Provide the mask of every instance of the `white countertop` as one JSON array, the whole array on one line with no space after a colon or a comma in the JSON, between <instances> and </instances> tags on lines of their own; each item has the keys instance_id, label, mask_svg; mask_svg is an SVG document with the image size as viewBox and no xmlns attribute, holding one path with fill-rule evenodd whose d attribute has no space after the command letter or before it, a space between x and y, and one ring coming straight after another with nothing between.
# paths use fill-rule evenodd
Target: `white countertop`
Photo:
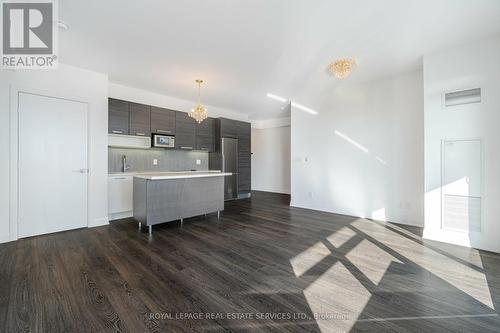
<instances>
[{"instance_id":1,"label":"white countertop","mask_svg":"<svg viewBox=\"0 0 500 333\"><path fill-rule=\"evenodd\" d=\"M132 176L138 178L150 180L159 180L172 179L191 178L211 177L215 177L228 176L233 174L231 173L224 173L220 171L216 170L210 170L208 171L192 171L170 172L138 172L116 173L111 173L108 175L113 177L120 176Z\"/></svg>"}]
</instances>

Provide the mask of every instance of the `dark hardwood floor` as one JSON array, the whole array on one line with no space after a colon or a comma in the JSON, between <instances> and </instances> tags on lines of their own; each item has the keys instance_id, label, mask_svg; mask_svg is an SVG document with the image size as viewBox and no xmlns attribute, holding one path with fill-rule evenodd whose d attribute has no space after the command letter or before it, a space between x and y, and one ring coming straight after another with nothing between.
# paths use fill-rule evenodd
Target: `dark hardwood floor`
<instances>
[{"instance_id":1,"label":"dark hardwood floor","mask_svg":"<svg viewBox=\"0 0 500 333\"><path fill-rule=\"evenodd\" d=\"M141 233L133 219L116 221L107 226L35 237L0 245L0 332L7 332L197 332L452 332L500 332L500 255L421 240L419 229L326 213L288 207L288 196L255 191L252 199L227 203L220 221L213 217L186 219L182 227L177 223L155 226L151 239L145 228Z\"/></svg>"}]
</instances>

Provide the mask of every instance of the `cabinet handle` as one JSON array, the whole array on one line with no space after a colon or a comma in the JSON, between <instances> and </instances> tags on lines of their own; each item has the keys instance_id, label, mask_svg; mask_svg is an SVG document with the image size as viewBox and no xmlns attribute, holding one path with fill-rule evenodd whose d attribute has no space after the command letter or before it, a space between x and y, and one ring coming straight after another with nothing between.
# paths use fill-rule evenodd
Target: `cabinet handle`
<instances>
[{"instance_id":1,"label":"cabinet handle","mask_svg":"<svg viewBox=\"0 0 500 333\"><path fill-rule=\"evenodd\" d=\"M124 180L127 178L123 177L116 177L112 179L116 180Z\"/></svg>"},{"instance_id":2,"label":"cabinet handle","mask_svg":"<svg viewBox=\"0 0 500 333\"><path fill-rule=\"evenodd\" d=\"M204 147L199 148L202 150L208 150L208 148Z\"/></svg>"},{"instance_id":3,"label":"cabinet handle","mask_svg":"<svg viewBox=\"0 0 500 333\"><path fill-rule=\"evenodd\" d=\"M145 136L145 133L142 133L139 132L135 133L137 136Z\"/></svg>"},{"instance_id":4,"label":"cabinet handle","mask_svg":"<svg viewBox=\"0 0 500 333\"><path fill-rule=\"evenodd\" d=\"M111 132L115 134L123 134L123 131L117 130L112 130Z\"/></svg>"},{"instance_id":5,"label":"cabinet handle","mask_svg":"<svg viewBox=\"0 0 500 333\"><path fill-rule=\"evenodd\" d=\"M161 133L171 133L171 131L167 130L165 130L157 129L156 132Z\"/></svg>"},{"instance_id":6,"label":"cabinet handle","mask_svg":"<svg viewBox=\"0 0 500 333\"><path fill-rule=\"evenodd\" d=\"M192 151L193 147L189 147L183 146L179 148L184 149L191 149Z\"/></svg>"}]
</instances>

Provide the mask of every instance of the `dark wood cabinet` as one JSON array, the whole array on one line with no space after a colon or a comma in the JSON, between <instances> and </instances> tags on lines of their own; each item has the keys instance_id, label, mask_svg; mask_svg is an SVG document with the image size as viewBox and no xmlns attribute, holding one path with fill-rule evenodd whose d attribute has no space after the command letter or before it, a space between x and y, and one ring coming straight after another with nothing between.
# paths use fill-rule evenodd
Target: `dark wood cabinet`
<instances>
[{"instance_id":1,"label":"dark wood cabinet","mask_svg":"<svg viewBox=\"0 0 500 333\"><path fill-rule=\"evenodd\" d=\"M108 103L109 119L109 133L128 135L149 136L153 133L169 135L175 135L175 148L182 150L200 150L209 152L209 168L216 170L222 170L221 138L225 137L238 139L238 171L237 184L239 197L244 197L249 195L251 191L251 123L224 118L208 118L199 124L186 113L135 103L110 98Z\"/></svg>"},{"instance_id":2,"label":"dark wood cabinet","mask_svg":"<svg viewBox=\"0 0 500 333\"><path fill-rule=\"evenodd\" d=\"M207 118L201 123L196 125L196 149L211 152L215 150L215 118Z\"/></svg>"},{"instance_id":3,"label":"dark wood cabinet","mask_svg":"<svg viewBox=\"0 0 500 333\"><path fill-rule=\"evenodd\" d=\"M239 150L238 157L238 167L241 168L250 168L251 166L251 154L252 153Z\"/></svg>"},{"instance_id":4,"label":"dark wood cabinet","mask_svg":"<svg viewBox=\"0 0 500 333\"><path fill-rule=\"evenodd\" d=\"M140 104L134 103L130 103L129 132L130 135L143 136L151 136L151 107L147 105Z\"/></svg>"},{"instance_id":5,"label":"dark wood cabinet","mask_svg":"<svg viewBox=\"0 0 500 333\"><path fill-rule=\"evenodd\" d=\"M234 138L238 139L238 168L237 185L238 197L242 198L250 196L251 191L251 123L224 118L220 118L215 121L215 149L214 153L211 153L209 159L209 165L211 169L222 169L222 158L220 142L223 137L230 138Z\"/></svg>"},{"instance_id":6,"label":"dark wood cabinet","mask_svg":"<svg viewBox=\"0 0 500 333\"><path fill-rule=\"evenodd\" d=\"M245 195L251 192L251 124L246 122L237 122L236 127L237 131L238 143L238 193L241 197L241 195Z\"/></svg>"},{"instance_id":7,"label":"dark wood cabinet","mask_svg":"<svg viewBox=\"0 0 500 333\"><path fill-rule=\"evenodd\" d=\"M129 103L125 101L110 98L108 101L108 132L114 134L121 134L125 135L129 134Z\"/></svg>"},{"instance_id":8,"label":"dark wood cabinet","mask_svg":"<svg viewBox=\"0 0 500 333\"><path fill-rule=\"evenodd\" d=\"M224 118L220 118L220 132L221 137L238 138L238 126L239 121L238 121L231 119Z\"/></svg>"},{"instance_id":9,"label":"dark wood cabinet","mask_svg":"<svg viewBox=\"0 0 500 333\"><path fill-rule=\"evenodd\" d=\"M237 121L236 124L236 128L238 139L245 138L245 139L249 139L251 135L251 124L247 122Z\"/></svg>"},{"instance_id":10,"label":"dark wood cabinet","mask_svg":"<svg viewBox=\"0 0 500 333\"><path fill-rule=\"evenodd\" d=\"M175 111L167 109L151 106L151 132L153 133L169 135L174 135L176 126L175 125Z\"/></svg>"},{"instance_id":11,"label":"dark wood cabinet","mask_svg":"<svg viewBox=\"0 0 500 333\"><path fill-rule=\"evenodd\" d=\"M175 140L175 145L176 149L191 150L195 149L196 145L196 121L192 118L185 112L175 112L175 123L176 127Z\"/></svg>"},{"instance_id":12,"label":"dark wood cabinet","mask_svg":"<svg viewBox=\"0 0 500 333\"><path fill-rule=\"evenodd\" d=\"M239 196L243 195L248 194L251 192L251 168L249 167L244 167L246 168L239 167L238 170L238 182L237 180L238 188L238 194Z\"/></svg>"}]
</instances>

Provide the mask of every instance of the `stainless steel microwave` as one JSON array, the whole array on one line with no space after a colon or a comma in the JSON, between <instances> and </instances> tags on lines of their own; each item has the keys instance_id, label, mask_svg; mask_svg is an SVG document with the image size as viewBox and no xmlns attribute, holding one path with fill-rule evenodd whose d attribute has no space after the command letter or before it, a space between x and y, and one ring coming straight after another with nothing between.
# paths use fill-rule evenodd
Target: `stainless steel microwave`
<instances>
[{"instance_id":1,"label":"stainless steel microwave","mask_svg":"<svg viewBox=\"0 0 500 333\"><path fill-rule=\"evenodd\" d=\"M153 134L153 147L170 148L174 148L175 146L175 136L169 135L167 135Z\"/></svg>"}]
</instances>

